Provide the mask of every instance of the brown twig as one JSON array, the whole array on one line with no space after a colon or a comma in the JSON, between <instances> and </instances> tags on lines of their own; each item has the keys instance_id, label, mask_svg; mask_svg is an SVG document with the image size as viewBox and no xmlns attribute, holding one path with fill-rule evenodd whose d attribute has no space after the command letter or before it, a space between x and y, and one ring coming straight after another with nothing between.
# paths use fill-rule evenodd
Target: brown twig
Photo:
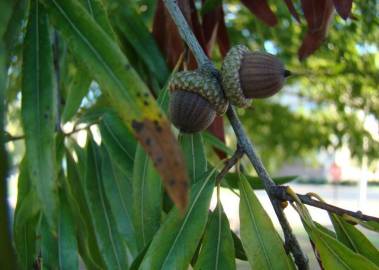
<instances>
[{"instance_id":1,"label":"brown twig","mask_svg":"<svg viewBox=\"0 0 379 270\"><path fill-rule=\"evenodd\" d=\"M223 168L220 173L216 176L216 184L219 184L221 181L230 170L242 157L244 153L243 149L238 145L236 150L231 158L227 159Z\"/></svg>"},{"instance_id":2,"label":"brown twig","mask_svg":"<svg viewBox=\"0 0 379 270\"><path fill-rule=\"evenodd\" d=\"M356 211L356 212L338 207L312 198L308 195L296 194L304 205L305 204L318 208L323 209L329 212L334 213L341 216L345 214L365 221L374 221L379 223L379 218L377 217L371 216L364 214L360 211ZM293 198L287 194L287 186L274 186L270 188L270 193L278 199L284 201L293 201Z\"/></svg>"}]
</instances>

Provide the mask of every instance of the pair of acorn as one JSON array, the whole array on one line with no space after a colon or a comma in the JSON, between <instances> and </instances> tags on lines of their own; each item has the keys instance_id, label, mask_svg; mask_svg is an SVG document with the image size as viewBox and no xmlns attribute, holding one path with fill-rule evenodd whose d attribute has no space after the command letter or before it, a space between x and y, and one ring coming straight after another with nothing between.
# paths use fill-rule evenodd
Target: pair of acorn
<instances>
[{"instance_id":1,"label":"pair of acorn","mask_svg":"<svg viewBox=\"0 0 379 270\"><path fill-rule=\"evenodd\" d=\"M245 45L236 45L227 54L222 65L221 72L221 79L222 89L214 76L205 70L199 69L192 71L187 71L177 72L173 77L170 82L169 88L171 93L169 109L170 118L172 122L181 132L188 133L198 132L207 128L213 121L216 115L221 115L225 113L230 103L236 106L245 108L249 106L251 99L256 98L264 98L269 97L275 94L282 88L285 78L291 74L285 68L281 61L271 54L259 52L251 52Z\"/></svg>"}]
</instances>

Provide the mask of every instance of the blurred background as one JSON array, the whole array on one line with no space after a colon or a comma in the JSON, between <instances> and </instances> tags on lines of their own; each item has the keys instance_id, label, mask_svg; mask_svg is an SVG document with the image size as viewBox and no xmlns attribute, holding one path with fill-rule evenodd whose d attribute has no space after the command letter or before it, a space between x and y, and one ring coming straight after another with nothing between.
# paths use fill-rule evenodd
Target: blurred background
<instances>
[{"instance_id":1,"label":"blurred background","mask_svg":"<svg viewBox=\"0 0 379 270\"><path fill-rule=\"evenodd\" d=\"M232 45L239 43L247 45L251 50L265 51L277 55L294 75L289 78L285 87L277 96L267 99L253 101L252 108L237 111L246 129L265 165L272 176L298 176L296 181L291 184L296 192L304 194L311 191L320 194L327 202L352 210L361 210L370 215L379 216L379 88L379 3L374 0L357 0L353 2L352 14L346 21L337 15L333 17L324 43L315 53L302 62L298 58L298 51L306 30L305 23L300 24L293 20L283 0L272 0L268 2L278 18L278 24L274 27L269 27L252 15L250 11L238 1L230 0L223 3L223 7L228 34ZM24 145L22 140L18 140L18 136L23 134L20 120L20 77L21 63L20 54L16 53L9 70L10 79L7 91L8 109L6 130L12 135L6 145L11 157L11 176L9 180L10 195L9 200L11 207L16 205L18 168L24 153ZM224 189L222 198L225 210L234 229L238 232L238 197ZM156 0L133 0L133 4L144 22L152 29ZM296 233L310 252L300 221L294 211L288 207L286 211ZM99 89L95 83L80 107L83 113L99 100ZM324 211L311 209L312 216L323 225L330 224L327 215ZM225 120L226 145L235 147L235 139L227 121ZM215 45L211 57L216 66L220 67L222 58L219 48ZM258 191L259 198L270 214L274 215L268 199L264 192ZM254 170L242 159L242 163L251 175L255 175ZM73 123L67 123L64 129L71 130ZM79 143L84 139L80 132L77 135ZM300 11L300 1L295 1L295 6ZM211 154L210 159L216 162L216 156ZM379 248L379 239L372 239L376 243ZM198 8L202 2L196 1ZM18 42L24 38L20 36Z\"/></svg>"}]
</instances>

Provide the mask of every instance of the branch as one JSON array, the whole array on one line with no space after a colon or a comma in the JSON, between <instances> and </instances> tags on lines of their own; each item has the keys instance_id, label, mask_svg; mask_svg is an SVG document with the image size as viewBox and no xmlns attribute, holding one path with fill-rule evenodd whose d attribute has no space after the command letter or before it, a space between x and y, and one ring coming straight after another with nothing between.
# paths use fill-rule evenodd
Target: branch
<instances>
[{"instance_id":1,"label":"branch","mask_svg":"<svg viewBox=\"0 0 379 270\"><path fill-rule=\"evenodd\" d=\"M237 149L233 155L232 157L227 160L226 161L224 166L220 173L217 175L216 179L216 183L219 184L220 182L234 165L241 159L244 153L243 149L238 145L237 144Z\"/></svg>"},{"instance_id":2,"label":"branch","mask_svg":"<svg viewBox=\"0 0 379 270\"><path fill-rule=\"evenodd\" d=\"M246 135L241 123L236 114L234 108L230 105L227 112L227 116L232 126L237 138L239 144L248 157L257 172L258 176L263 180L265 188L281 225L285 239L285 248L292 253L299 269L309 269L308 260L302 251L297 240L293 234L290 226L281 207L279 200L270 194L270 187L275 186L275 184L264 167L260 159L256 153L252 144ZM220 74L211 61L207 57L193 33L177 4L176 0L164 0L165 5L177 27L181 36L193 53L198 64L202 68L207 68L220 82Z\"/></svg>"},{"instance_id":3,"label":"branch","mask_svg":"<svg viewBox=\"0 0 379 270\"><path fill-rule=\"evenodd\" d=\"M334 213L341 216L345 214L365 221L374 221L379 223L379 218L377 217L366 215L359 211L356 212L338 207L318 200L312 199L309 195L295 194L298 196L302 203L318 208L323 209L329 212ZM287 186L275 186L271 188L270 193L278 199L284 201L295 201L291 196L287 194Z\"/></svg>"}]
</instances>

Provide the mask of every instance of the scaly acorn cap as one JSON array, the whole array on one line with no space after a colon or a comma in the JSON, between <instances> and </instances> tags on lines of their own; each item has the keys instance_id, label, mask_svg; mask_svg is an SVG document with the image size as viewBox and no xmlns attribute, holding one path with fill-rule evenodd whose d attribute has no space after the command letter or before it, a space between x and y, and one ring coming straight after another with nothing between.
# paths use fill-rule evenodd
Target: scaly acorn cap
<instances>
[{"instance_id":1,"label":"scaly acorn cap","mask_svg":"<svg viewBox=\"0 0 379 270\"><path fill-rule=\"evenodd\" d=\"M169 88L171 92L177 91L181 90L182 91L192 92L198 94L209 102L218 115L222 115L226 112L228 105L228 101L225 97L215 77L202 70L198 70L188 71L183 71L175 73L170 81Z\"/></svg>"},{"instance_id":2,"label":"scaly acorn cap","mask_svg":"<svg viewBox=\"0 0 379 270\"><path fill-rule=\"evenodd\" d=\"M224 60L221 71L222 75L222 84L226 95L232 104L241 107L248 107L250 103L250 98L265 98L273 95L281 89L284 83L285 77L289 76L290 72L284 69L282 62L274 56L270 54L261 52L251 52L245 45L236 45L229 51Z\"/></svg>"},{"instance_id":3,"label":"scaly acorn cap","mask_svg":"<svg viewBox=\"0 0 379 270\"><path fill-rule=\"evenodd\" d=\"M170 82L169 87L171 93L170 97L169 112L170 119L175 126L182 132L187 133L191 133L198 132L207 128L213 121L216 115L216 113L220 115L226 112L228 102L224 97L223 93L216 79L204 70L196 70L194 71L184 71L176 73L172 78Z\"/></svg>"}]
</instances>

